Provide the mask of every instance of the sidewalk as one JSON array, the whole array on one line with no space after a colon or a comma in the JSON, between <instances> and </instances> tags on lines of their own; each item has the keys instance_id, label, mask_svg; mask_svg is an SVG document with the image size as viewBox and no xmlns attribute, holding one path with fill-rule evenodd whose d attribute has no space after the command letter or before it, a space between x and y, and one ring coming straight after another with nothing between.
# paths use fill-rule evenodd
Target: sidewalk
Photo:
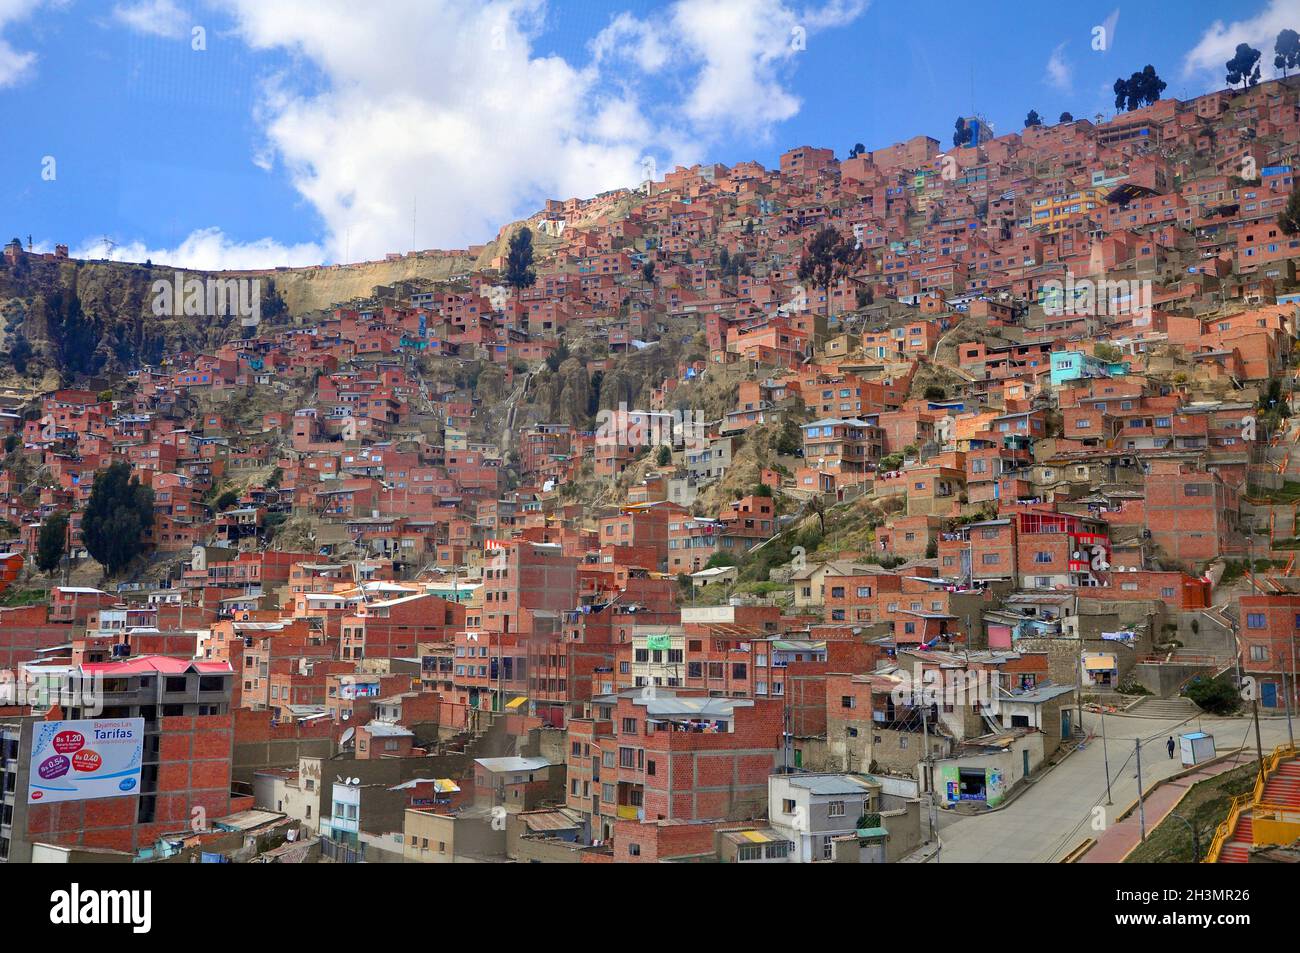
<instances>
[{"instance_id":1,"label":"sidewalk","mask_svg":"<svg viewBox=\"0 0 1300 953\"><path fill-rule=\"evenodd\" d=\"M1143 799L1147 833L1153 831L1176 807L1193 785L1239 767L1246 762L1240 759L1241 751L1226 753L1214 761L1158 782ZM1136 800L1129 807L1123 819L1111 824L1094 845L1078 862L1083 863L1120 863L1141 841L1141 823Z\"/></svg>"}]
</instances>

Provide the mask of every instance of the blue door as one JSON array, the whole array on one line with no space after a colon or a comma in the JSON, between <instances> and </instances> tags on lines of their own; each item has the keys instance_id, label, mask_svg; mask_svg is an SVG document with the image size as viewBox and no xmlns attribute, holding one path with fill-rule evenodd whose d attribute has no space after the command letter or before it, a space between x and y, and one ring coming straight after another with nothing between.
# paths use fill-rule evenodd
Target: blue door
<instances>
[{"instance_id":1,"label":"blue door","mask_svg":"<svg viewBox=\"0 0 1300 953\"><path fill-rule=\"evenodd\" d=\"M1271 708L1277 707L1277 684L1270 682L1265 682L1261 684L1261 701L1264 707Z\"/></svg>"}]
</instances>

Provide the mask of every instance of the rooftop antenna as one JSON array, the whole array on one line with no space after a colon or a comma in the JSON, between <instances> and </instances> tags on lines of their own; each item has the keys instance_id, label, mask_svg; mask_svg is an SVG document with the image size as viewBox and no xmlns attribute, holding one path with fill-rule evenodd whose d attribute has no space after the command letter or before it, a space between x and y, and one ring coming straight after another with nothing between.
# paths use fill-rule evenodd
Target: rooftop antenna
<instances>
[{"instance_id":1,"label":"rooftop antenna","mask_svg":"<svg viewBox=\"0 0 1300 953\"><path fill-rule=\"evenodd\" d=\"M369 604L370 600L370 595L364 584L359 581L358 576L358 560L350 560L349 564L352 570L354 584L360 592L364 604Z\"/></svg>"}]
</instances>

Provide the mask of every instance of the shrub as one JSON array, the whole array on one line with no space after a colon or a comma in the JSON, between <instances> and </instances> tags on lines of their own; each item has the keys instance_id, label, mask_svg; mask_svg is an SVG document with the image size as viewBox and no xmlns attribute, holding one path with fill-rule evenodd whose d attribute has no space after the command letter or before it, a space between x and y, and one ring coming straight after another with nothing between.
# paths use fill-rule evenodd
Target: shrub
<instances>
[{"instance_id":1,"label":"shrub","mask_svg":"<svg viewBox=\"0 0 1300 953\"><path fill-rule=\"evenodd\" d=\"M1236 687L1226 675L1211 679L1195 678L1187 687L1184 694L1205 711L1212 714L1226 715L1235 712L1239 706L1241 698Z\"/></svg>"}]
</instances>

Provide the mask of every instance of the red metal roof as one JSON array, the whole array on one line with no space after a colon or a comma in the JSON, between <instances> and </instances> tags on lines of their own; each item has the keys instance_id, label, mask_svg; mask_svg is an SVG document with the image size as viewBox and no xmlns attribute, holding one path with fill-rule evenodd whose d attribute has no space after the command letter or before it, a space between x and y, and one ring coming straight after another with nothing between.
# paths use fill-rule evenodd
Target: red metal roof
<instances>
[{"instance_id":1,"label":"red metal roof","mask_svg":"<svg viewBox=\"0 0 1300 953\"><path fill-rule=\"evenodd\" d=\"M229 662L179 658L168 656L148 655L113 662L82 664L82 671L87 674L124 675L152 672L163 674L182 674L192 669L200 673L232 673L233 669Z\"/></svg>"}]
</instances>

